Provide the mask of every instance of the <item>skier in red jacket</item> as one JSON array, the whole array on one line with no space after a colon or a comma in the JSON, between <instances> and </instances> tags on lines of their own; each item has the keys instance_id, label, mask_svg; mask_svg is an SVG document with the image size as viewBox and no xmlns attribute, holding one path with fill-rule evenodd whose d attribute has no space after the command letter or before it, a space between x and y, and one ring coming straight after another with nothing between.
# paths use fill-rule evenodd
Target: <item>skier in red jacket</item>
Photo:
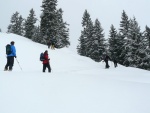
<instances>
[{"instance_id":1,"label":"skier in red jacket","mask_svg":"<svg viewBox=\"0 0 150 113\"><path fill-rule=\"evenodd\" d=\"M48 51L46 50L44 53L43 68L43 72L45 72L46 68L48 68L48 72L51 72L51 69L49 61L50 59L48 55Z\"/></svg>"}]
</instances>

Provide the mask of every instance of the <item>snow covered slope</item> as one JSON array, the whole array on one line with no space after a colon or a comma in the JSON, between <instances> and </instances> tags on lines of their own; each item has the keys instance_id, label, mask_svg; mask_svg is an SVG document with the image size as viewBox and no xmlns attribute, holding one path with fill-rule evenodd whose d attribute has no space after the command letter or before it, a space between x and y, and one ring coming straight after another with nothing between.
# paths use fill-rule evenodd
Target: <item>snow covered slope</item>
<instances>
[{"instance_id":1,"label":"snow covered slope","mask_svg":"<svg viewBox=\"0 0 150 113\"><path fill-rule=\"evenodd\" d=\"M33 42L23 37L11 34L0 33L0 62L1 60L0 69L0 113L150 113L150 72L144 70L133 68L122 67L120 64L118 68L114 68L112 63L110 62L111 69L104 69L105 65L103 62L97 63L88 58L80 56L73 52L68 48L52 50L47 48L47 46ZM15 59L14 67L12 72L4 72L3 70L6 63L5 45L11 42L12 40L15 41L15 45L17 52L17 60L19 61L19 65ZM39 60L40 53L46 51L44 50L48 50L52 69L52 73L42 73L42 64Z\"/></svg>"}]
</instances>

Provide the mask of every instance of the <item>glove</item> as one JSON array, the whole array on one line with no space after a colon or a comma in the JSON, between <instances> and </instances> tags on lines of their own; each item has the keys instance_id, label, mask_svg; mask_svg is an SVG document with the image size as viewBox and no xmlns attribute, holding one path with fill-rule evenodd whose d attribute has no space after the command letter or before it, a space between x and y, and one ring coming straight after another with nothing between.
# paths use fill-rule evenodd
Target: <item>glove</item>
<instances>
[{"instance_id":1,"label":"glove","mask_svg":"<svg viewBox=\"0 0 150 113\"><path fill-rule=\"evenodd\" d=\"M17 58L17 56L14 57Z\"/></svg>"}]
</instances>

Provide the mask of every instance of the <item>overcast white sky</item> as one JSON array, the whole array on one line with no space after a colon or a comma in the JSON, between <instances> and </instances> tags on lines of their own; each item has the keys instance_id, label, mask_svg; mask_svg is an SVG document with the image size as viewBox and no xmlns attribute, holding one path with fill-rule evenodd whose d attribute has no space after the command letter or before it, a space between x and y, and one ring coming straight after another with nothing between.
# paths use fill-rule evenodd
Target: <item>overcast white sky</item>
<instances>
[{"instance_id":1,"label":"overcast white sky","mask_svg":"<svg viewBox=\"0 0 150 113\"><path fill-rule=\"evenodd\" d=\"M62 8L64 12L64 19L69 25L70 23L69 29L70 27L70 38L72 42L71 44L76 46L77 42L77 40L79 37L82 29L81 24L83 14L86 8L90 14L93 21L93 23L97 17L101 23L103 28L104 28L105 36L107 39L111 24L115 24L114 25L118 30L120 24L121 16L122 11L125 10L128 16L131 18L135 16L138 22L141 27L142 31L144 30L146 25L150 26L150 18L149 14L150 8L149 6L150 2L149 0L90 0L92 1L86 0L58 0L58 4L57 8ZM35 11L37 18L40 19L41 10L42 0L0 0L0 27L4 33L5 32L7 31L7 28L10 23L10 19L13 13L17 11L25 18L29 15L29 11L32 7Z\"/></svg>"}]
</instances>

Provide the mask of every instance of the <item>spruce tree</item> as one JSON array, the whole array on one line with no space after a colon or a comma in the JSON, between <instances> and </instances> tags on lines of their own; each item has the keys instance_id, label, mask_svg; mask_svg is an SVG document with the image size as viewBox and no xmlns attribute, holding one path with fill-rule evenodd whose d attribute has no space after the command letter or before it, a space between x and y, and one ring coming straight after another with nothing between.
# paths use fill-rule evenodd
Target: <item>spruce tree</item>
<instances>
[{"instance_id":1,"label":"spruce tree","mask_svg":"<svg viewBox=\"0 0 150 113\"><path fill-rule=\"evenodd\" d=\"M17 34L21 36L25 35L24 34L24 25L23 27L24 23L24 20L20 14L19 19L17 24L18 26L17 32L19 32Z\"/></svg>"},{"instance_id":2,"label":"spruce tree","mask_svg":"<svg viewBox=\"0 0 150 113\"><path fill-rule=\"evenodd\" d=\"M106 46L104 36L103 29L101 25L101 24L97 18L95 21L95 24L93 30L93 34L91 42L92 42L91 45L92 43L90 51L90 58L91 58L97 62L100 62L102 59L102 57L106 49Z\"/></svg>"},{"instance_id":3,"label":"spruce tree","mask_svg":"<svg viewBox=\"0 0 150 113\"><path fill-rule=\"evenodd\" d=\"M144 69L150 70L150 28L147 26L146 25L144 34L145 40L145 46L146 44L145 51L146 55L143 59L143 62L144 66L141 66L145 68Z\"/></svg>"},{"instance_id":4,"label":"spruce tree","mask_svg":"<svg viewBox=\"0 0 150 113\"><path fill-rule=\"evenodd\" d=\"M69 28L67 28L68 24L65 22L64 21L62 15L63 17L63 12L61 8L59 10L58 9L56 13L57 15L57 24L58 22L57 27L56 33L54 38L56 38L56 42L58 42L54 45L57 46L55 47L62 48L66 46L67 48L70 44L69 39Z\"/></svg>"},{"instance_id":5,"label":"spruce tree","mask_svg":"<svg viewBox=\"0 0 150 113\"><path fill-rule=\"evenodd\" d=\"M126 43L125 50L126 48L127 54L125 56L124 65L127 66L137 67L137 66L140 62L139 63L140 58L139 54L141 48L142 50L143 43L141 43L142 39L142 34L141 36L140 28L137 22L135 16L134 18L130 20L129 30L128 32L128 36L126 40L127 40Z\"/></svg>"},{"instance_id":6,"label":"spruce tree","mask_svg":"<svg viewBox=\"0 0 150 113\"><path fill-rule=\"evenodd\" d=\"M34 33L33 31L35 26L34 24L36 23L37 19L34 17L36 16L34 10L32 9L31 8L30 13L25 22L25 26L24 31L25 29L25 35L24 36L30 39L32 39L32 37Z\"/></svg>"},{"instance_id":7,"label":"spruce tree","mask_svg":"<svg viewBox=\"0 0 150 113\"><path fill-rule=\"evenodd\" d=\"M150 68L150 57L147 53L147 49L148 51L147 47L147 43L145 42L147 42L145 38L144 33L140 33L140 36L138 41L139 45L139 47L136 52L138 57L137 60L136 67L138 68L145 69L149 70Z\"/></svg>"},{"instance_id":8,"label":"spruce tree","mask_svg":"<svg viewBox=\"0 0 150 113\"><path fill-rule=\"evenodd\" d=\"M49 41L50 41L55 44L55 47L60 48L62 48L66 46L67 48L70 44L69 39L69 29L67 28L68 24L65 22L64 21L62 16L63 14L63 12L61 8L57 10L56 5L57 7L57 0L43 0L41 8L42 6L43 10L42 8L41 21L41 34L43 38L41 42L45 44Z\"/></svg>"},{"instance_id":9,"label":"spruce tree","mask_svg":"<svg viewBox=\"0 0 150 113\"><path fill-rule=\"evenodd\" d=\"M8 30L7 32L16 34L17 32L17 21L18 23L19 13L17 12L13 14L10 21L11 23L10 25L9 23Z\"/></svg>"},{"instance_id":10,"label":"spruce tree","mask_svg":"<svg viewBox=\"0 0 150 113\"><path fill-rule=\"evenodd\" d=\"M79 45L77 47L77 51L79 55L84 56L86 55L86 45L84 37L84 31L81 31L81 35L78 40L79 41Z\"/></svg>"},{"instance_id":11,"label":"spruce tree","mask_svg":"<svg viewBox=\"0 0 150 113\"><path fill-rule=\"evenodd\" d=\"M145 30L146 28L145 32L145 36L147 43L147 48L149 48L150 50L150 29L147 25L146 27Z\"/></svg>"},{"instance_id":12,"label":"spruce tree","mask_svg":"<svg viewBox=\"0 0 150 113\"><path fill-rule=\"evenodd\" d=\"M109 46L108 50L110 54L110 56L112 60L116 60L119 61L120 50L120 46L121 46L119 42L120 42L120 39L117 33L117 31L115 27L113 26L115 25L111 25L109 33L109 37L108 42Z\"/></svg>"},{"instance_id":13,"label":"spruce tree","mask_svg":"<svg viewBox=\"0 0 150 113\"><path fill-rule=\"evenodd\" d=\"M86 9L85 11L82 18L82 24L83 30L81 31L81 35L79 39L79 45L77 46L77 50L79 54L85 56L90 57L92 44L93 30L94 32L93 27L93 23L90 17L90 15L87 11Z\"/></svg>"},{"instance_id":14,"label":"spruce tree","mask_svg":"<svg viewBox=\"0 0 150 113\"><path fill-rule=\"evenodd\" d=\"M57 0L43 0L42 4L41 8L42 7L41 21L40 25L41 23L40 27L41 25L40 29L41 27L41 32L43 39L44 43L46 44L48 40L53 39L55 36L57 32L57 13L56 15L57 10L56 8L57 4Z\"/></svg>"},{"instance_id":15,"label":"spruce tree","mask_svg":"<svg viewBox=\"0 0 150 113\"><path fill-rule=\"evenodd\" d=\"M90 15L87 11L86 9L83 16L82 25L83 29L84 27L84 33L83 31L84 35L84 40L85 44L84 42L85 48L85 56L90 57L91 53L92 41L93 34L93 30L94 26L93 28L93 23L91 19Z\"/></svg>"},{"instance_id":16,"label":"spruce tree","mask_svg":"<svg viewBox=\"0 0 150 113\"><path fill-rule=\"evenodd\" d=\"M91 57L93 50L92 52L93 48L93 46L94 34L95 36L94 31L94 26L92 21L89 21L89 22L85 30L86 42L86 47L87 45L86 52L86 56L92 58L92 55Z\"/></svg>"},{"instance_id":17,"label":"spruce tree","mask_svg":"<svg viewBox=\"0 0 150 113\"><path fill-rule=\"evenodd\" d=\"M120 45L120 49L119 52L120 50L119 58L120 59L118 59L120 64L123 64L125 57L125 56L127 53L125 48L126 44L126 39L128 36L129 24L129 20L127 15L125 11L123 9L122 18L121 16L122 21L121 19L120 24L119 35L118 35L120 40L119 45Z\"/></svg>"},{"instance_id":18,"label":"spruce tree","mask_svg":"<svg viewBox=\"0 0 150 113\"><path fill-rule=\"evenodd\" d=\"M11 18L11 23L8 27L8 31L6 32L17 34L22 36L23 34L23 22L24 20L21 15L20 16L18 12L17 12L13 14Z\"/></svg>"}]
</instances>

